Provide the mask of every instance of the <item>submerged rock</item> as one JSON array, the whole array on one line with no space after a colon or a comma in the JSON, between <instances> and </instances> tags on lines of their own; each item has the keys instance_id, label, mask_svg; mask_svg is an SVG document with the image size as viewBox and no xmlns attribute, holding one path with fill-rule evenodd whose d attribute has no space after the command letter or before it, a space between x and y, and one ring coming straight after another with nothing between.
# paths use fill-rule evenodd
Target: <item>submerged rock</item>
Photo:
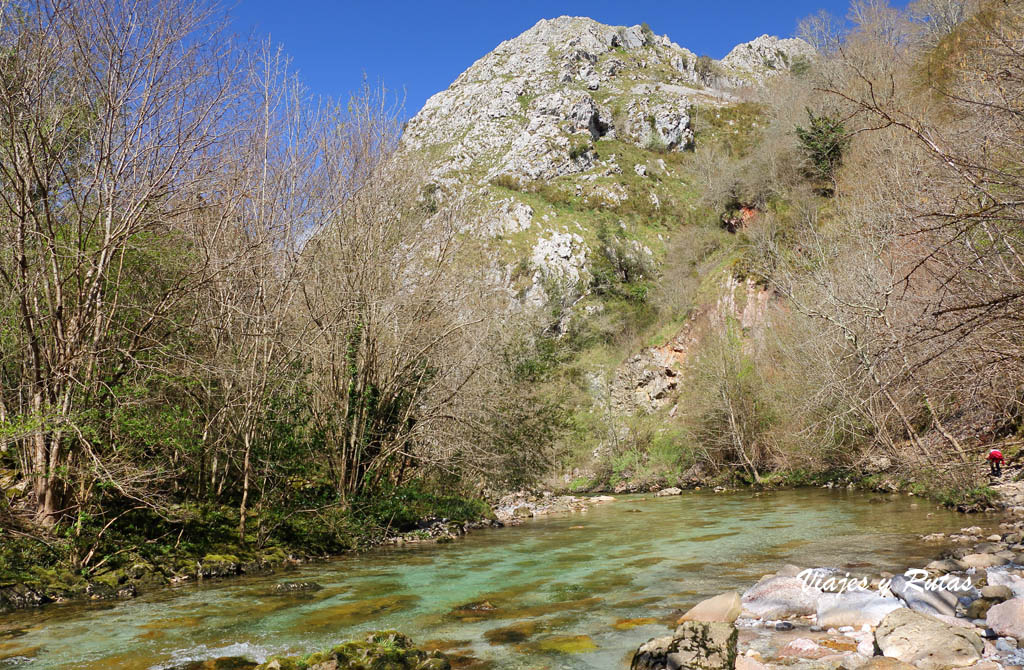
<instances>
[{"instance_id":1,"label":"submerged rock","mask_svg":"<svg viewBox=\"0 0 1024 670\"><path fill-rule=\"evenodd\" d=\"M883 655L916 665L923 670L941 670L951 667L963 667L971 665L979 661L985 644L974 630L951 625L934 617L904 608L896 610L887 615L875 632L875 642Z\"/></svg>"},{"instance_id":2,"label":"submerged rock","mask_svg":"<svg viewBox=\"0 0 1024 670\"><path fill-rule=\"evenodd\" d=\"M587 653L598 649L592 638L586 635L559 635L546 638L537 642L535 647L538 651L550 653L569 654Z\"/></svg>"},{"instance_id":3,"label":"submerged rock","mask_svg":"<svg viewBox=\"0 0 1024 670\"><path fill-rule=\"evenodd\" d=\"M835 650L823 646L808 638L796 638L787 643L778 653L779 658L818 659L835 654Z\"/></svg>"},{"instance_id":4,"label":"submerged rock","mask_svg":"<svg viewBox=\"0 0 1024 670\"><path fill-rule=\"evenodd\" d=\"M341 644L328 651L315 653L307 657L297 658L274 658L261 665L257 666L257 670L361 670L371 668L394 670L450 670L451 666L446 656L438 651L425 651L414 647L409 637L395 631L379 631L367 634L364 642L351 641Z\"/></svg>"},{"instance_id":5,"label":"submerged rock","mask_svg":"<svg viewBox=\"0 0 1024 670\"><path fill-rule=\"evenodd\" d=\"M193 661L168 669L171 670L252 670L257 667L256 663L243 657L221 657L221 658Z\"/></svg>"},{"instance_id":6,"label":"submerged rock","mask_svg":"<svg viewBox=\"0 0 1024 670\"><path fill-rule=\"evenodd\" d=\"M283 593L302 592L317 591L323 588L321 585L314 582L283 582L274 585L273 590L277 593Z\"/></svg>"}]
</instances>

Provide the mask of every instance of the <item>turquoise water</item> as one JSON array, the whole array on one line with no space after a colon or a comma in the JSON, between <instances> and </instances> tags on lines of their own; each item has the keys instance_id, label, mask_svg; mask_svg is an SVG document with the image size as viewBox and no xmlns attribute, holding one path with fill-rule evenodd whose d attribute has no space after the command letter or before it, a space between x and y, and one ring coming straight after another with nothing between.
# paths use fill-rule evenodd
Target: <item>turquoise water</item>
<instances>
[{"instance_id":1,"label":"turquoise water","mask_svg":"<svg viewBox=\"0 0 1024 670\"><path fill-rule=\"evenodd\" d=\"M442 649L454 657L458 668L625 668L635 646L652 636L665 634L679 613L702 598L728 589L743 589L761 575L791 562L803 566L834 566L860 575L923 565L939 550L916 541L918 535L986 522L945 511L918 499L820 490L767 493L693 493L659 499L630 496L571 515L531 520L518 527L477 531L454 543L382 549L261 578L244 578L166 589L125 602L50 606L37 611L0 615L0 664L0 668L136 670L166 668L194 660L241 655L258 661L270 654L308 652L377 628L396 628L410 635L417 644ZM275 582L311 580L325 587L317 592L281 595L271 592Z\"/></svg>"}]
</instances>

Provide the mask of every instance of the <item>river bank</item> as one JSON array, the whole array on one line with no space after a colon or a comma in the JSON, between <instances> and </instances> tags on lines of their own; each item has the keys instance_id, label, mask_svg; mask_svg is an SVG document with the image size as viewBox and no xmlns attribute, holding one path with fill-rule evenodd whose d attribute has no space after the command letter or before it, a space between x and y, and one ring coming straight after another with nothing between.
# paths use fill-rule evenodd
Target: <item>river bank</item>
<instances>
[{"instance_id":1,"label":"river bank","mask_svg":"<svg viewBox=\"0 0 1024 670\"><path fill-rule=\"evenodd\" d=\"M392 528L391 522L356 526L334 546L344 548L334 552L315 551L302 542L258 548L241 544L229 529L207 530L207 535L221 538L220 543L208 544L202 551L186 550L134 556L134 560L111 563L106 569L84 573L67 565L36 563L24 571L4 570L5 556L16 546L9 542L0 547L0 612L64 602L129 599L147 591L195 581L274 573L312 562L382 546L430 542L447 543L476 529L518 524L527 518L584 511L590 506L613 502L611 491L601 491L594 495L574 495L567 491L519 491L487 502L458 498L459 504L436 505L438 512L412 522L405 520L406 529ZM813 477L799 473L778 473L753 489L783 490L812 483L823 488L841 487L887 493L925 494L913 484L889 478L868 477L856 480L843 473L820 473ZM1007 482L992 489L993 496L954 506L964 513L1009 508L1024 516L1024 482ZM614 488L615 495L641 490L658 497L680 495L686 490L723 492L730 489L709 478L660 487L665 482L632 483ZM440 516L443 512L455 513L456 519ZM206 515L219 520L221 526L226 525L222 516Z\"/></svg>"},{"instance_id":2,"label":"river bank","mask_svg":"<svg viewBox=\"0 0 1024 670\"><path fill-rule=\"evenodd\" d=\"M313 510L303 515L291 515L285 520L255 516L249 519L250 533L243 542L238 535L239 520L237 508L226 506L184 506L159 514L135 510L135 516L114 517L122 524L105 527L111 531L105 539L71 528L34 533L0 525L0 612L71 602L129 600L143 593L192 582L271 574L309 563L389 545L425 542L449 542L471 530L500 525L485 501L454 495L430 494L416 487L405 487L371 503ZM177 516L172 524L166 516Z\"/></svg>"}]
</instances>

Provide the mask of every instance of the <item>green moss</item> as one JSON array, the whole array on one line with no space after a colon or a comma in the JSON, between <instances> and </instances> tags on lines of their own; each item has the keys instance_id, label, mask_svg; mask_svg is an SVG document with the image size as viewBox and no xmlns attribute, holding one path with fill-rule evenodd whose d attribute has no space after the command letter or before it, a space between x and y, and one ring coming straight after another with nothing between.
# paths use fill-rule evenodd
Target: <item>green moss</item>
<instances>
[{"instance_id":1,"label":"green moss","mask_svg":"<svg viewBox=\"0 0 1024 670\"><path fill-rule=\"evenodd\" d=\"M537 642L534 647L537 651L550 653L563 654L575 654L596 651L598 648L597 644L588 635L561 635L546 638Z\"/></svg>"},{"instance_id":2,"label":"green moss","mask_svg":"<svg viewBox=\"0 0 1024 670\"><path fill-rule=\"evenodd\" d=\"M319 664L335 662L338 670L449 670L451 666L445 655L439 651L426 651L415 648L408 637L396 631L391 630L368 633L363 641L349 641L322 652L318 652L302 657L276 657L259 666L256 670L305 670Z\"/></svg>"}]
</instances>

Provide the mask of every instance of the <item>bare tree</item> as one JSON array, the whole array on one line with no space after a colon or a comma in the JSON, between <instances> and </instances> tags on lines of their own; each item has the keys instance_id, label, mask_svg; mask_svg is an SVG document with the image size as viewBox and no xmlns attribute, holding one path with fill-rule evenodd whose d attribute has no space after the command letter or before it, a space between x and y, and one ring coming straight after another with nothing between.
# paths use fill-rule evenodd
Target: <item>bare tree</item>
<instances>
[{"instance_id":1,"label":"bare tree","mask_svg":"<svg viewBox=\"0 0 1024 670\"><path fill-rule=\"evenodd\" d=\"M114 357L128 365L143 350L158 344L151 339L157 323L182 296L181 282L172 282L144 304L126 304L128 270L147 237L174 234L174 218L195 205L188 192L199 192L211 170L210 155L222 137L232 78L230 46L220 39L213 10L168 1L79 3L43 0L26 8L5 2L0 23L4 54L0 93L3 139L0 143L0 229L6 254L0 273L10 304L4 308L27 354L20 374L17 412L29 437L21 442L31 466L39 521L52 522L62 512L70 494L67 469L90 467L111 469L117 459L100 459L90 448L93 439L79 417L109 389L110 380L101 378L101 361Z\"/></svg>"}]
</instances>

